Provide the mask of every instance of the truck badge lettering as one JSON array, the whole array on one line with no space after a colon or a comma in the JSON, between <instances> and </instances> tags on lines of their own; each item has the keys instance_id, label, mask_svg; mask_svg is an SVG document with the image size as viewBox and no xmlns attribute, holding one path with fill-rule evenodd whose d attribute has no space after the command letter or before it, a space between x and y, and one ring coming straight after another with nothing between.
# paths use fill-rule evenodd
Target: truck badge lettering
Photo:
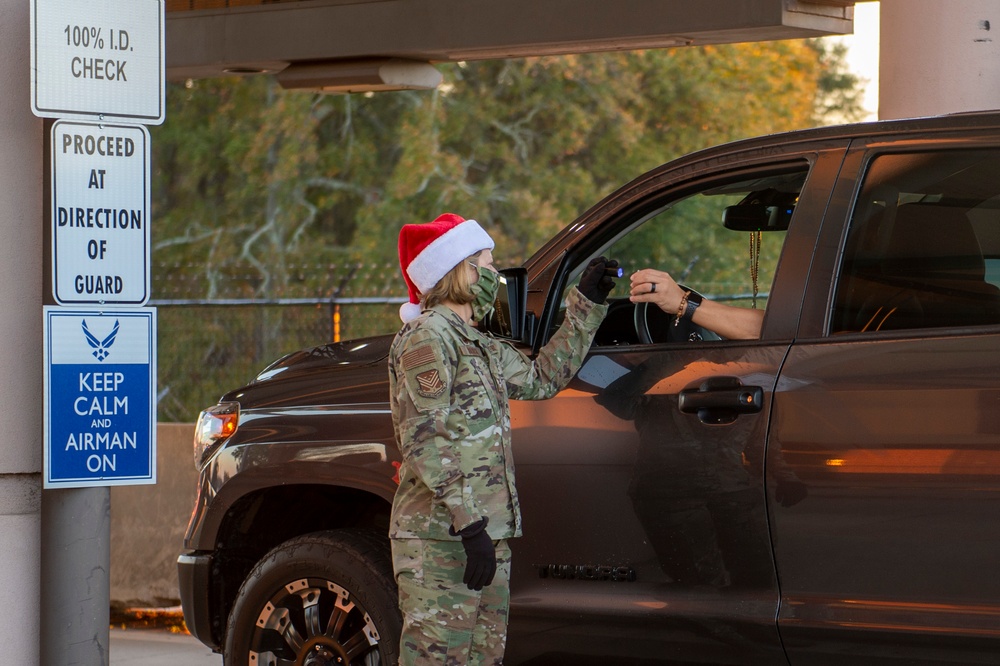
<instances>
[{"instance_id":1,"label":"truck badge lettering","mask_svg":"<svg viewBox=\"0 0 1000 666\"><path fill-rule=\"evenodd\" d=\"M620 582L635 582L637 578L634 568L627 566L549 564L547 565L536 565L540 578L546 578L568 580L582 580Z\"/></svg>"}]
</instances>

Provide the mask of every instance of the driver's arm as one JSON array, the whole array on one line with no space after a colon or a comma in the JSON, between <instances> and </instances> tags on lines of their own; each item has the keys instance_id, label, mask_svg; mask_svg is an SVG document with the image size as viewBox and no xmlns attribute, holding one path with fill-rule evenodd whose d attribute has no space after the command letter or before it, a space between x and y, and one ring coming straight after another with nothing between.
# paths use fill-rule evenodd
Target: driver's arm
<instances>
[{"instance_id":1,"label":"driver's arm","mask_svg":"<svg viewBox=\"0 0 1000 666\"><path fill-rule=\"evenodd\" d=\"M760 335L765 311L731 306L705 299L695 311L692 320L696 325L709 330L727 339L758 339ZM631 275L630 300L634 303L653 303L668 314L676 315L684 295L684 291L668 273L652 269L642 269Z\"/></svg>"}]
</instances>

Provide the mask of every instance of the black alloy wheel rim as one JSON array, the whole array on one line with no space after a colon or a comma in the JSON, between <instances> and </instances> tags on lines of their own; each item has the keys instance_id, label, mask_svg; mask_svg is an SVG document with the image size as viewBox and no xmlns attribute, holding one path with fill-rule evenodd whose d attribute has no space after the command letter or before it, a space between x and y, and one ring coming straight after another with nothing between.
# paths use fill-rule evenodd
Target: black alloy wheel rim
<instances>
[{"instance_id":1,"label":"black alloy wheel rim","mask_svg":"<svg viewBox=\"0 0 1000 666\"><path fill-rule=\"evenodd\" d=\"M278 589L260 611L250 642L248 666L376 666L380 665L379 650L379 634L367 611L344 588L329 580L314 578L305 578L293 581Z\"/></svg>"}]
</instances>

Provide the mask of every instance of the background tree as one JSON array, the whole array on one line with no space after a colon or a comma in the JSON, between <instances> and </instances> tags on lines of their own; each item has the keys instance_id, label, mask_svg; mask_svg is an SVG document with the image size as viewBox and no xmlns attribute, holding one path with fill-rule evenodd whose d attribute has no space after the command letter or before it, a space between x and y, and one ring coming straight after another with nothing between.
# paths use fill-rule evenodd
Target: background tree
<instances>
[{"instance_id":1,"label":"background tree","mask_svg":"<svg viewBox=\"0 0 1000 666\"><path fill-rule=\"evenodd\" d=\"M474 62L441 66L445 83L435 91L331 96L282 91L270 77L200 80L168 85L167 122L153 129L153 200L154 298L168 298L182 282L185 297L271 299L296 295L405 295L396 260L396 237L403 222L426 221L447 210L478 219L498 241L500 265L515 265L594 203L641 172L693 150L744 137L811 126L859 113L858 81L844 72L843 51L825 49L820 41L790 41ZM259 309L253 323L233 323L231 311L216 308L170 313L161 308L161 340L169 339L177 348L160 350L160 375L176 418L185 418L220 391L248 378L279 353L326 340L292 338L289 309ZM378 320L345 332L345 336L390 330L398 324L393 306Z\"/></svg>"}]
</instances>

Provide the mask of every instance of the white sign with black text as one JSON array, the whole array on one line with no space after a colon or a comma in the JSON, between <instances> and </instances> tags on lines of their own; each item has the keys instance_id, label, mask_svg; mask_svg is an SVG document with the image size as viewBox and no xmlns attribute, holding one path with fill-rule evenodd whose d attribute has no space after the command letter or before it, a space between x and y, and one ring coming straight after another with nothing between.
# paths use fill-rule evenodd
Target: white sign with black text
<instances>
[{"instance_id":1,"label":"white sign with black text","mask_svg":"<svg viewBox=\"0 0 1000 666\"><path fill-rule=\"evenodd\" d=\"M164 57L165 7L163 0L31 0L31 101L33 113L39 117L113 120L156 125L161 124L165 116L165 61Z\"/></svg>"},{"instance_id":2,"label":"white sign with black text","mask_svg":"<svg viewBox=\"0 0 1000 666\"><path fill-rule=\"evenodd\" d=\"M58 121L53 124L51 140L53 298L61 305L98 304L106 306L136 306L145 304L149 297L150 231L149 227L150 187L149 132L141 125L94 124L69 121Z\"/></svg>"}]
</instances>

